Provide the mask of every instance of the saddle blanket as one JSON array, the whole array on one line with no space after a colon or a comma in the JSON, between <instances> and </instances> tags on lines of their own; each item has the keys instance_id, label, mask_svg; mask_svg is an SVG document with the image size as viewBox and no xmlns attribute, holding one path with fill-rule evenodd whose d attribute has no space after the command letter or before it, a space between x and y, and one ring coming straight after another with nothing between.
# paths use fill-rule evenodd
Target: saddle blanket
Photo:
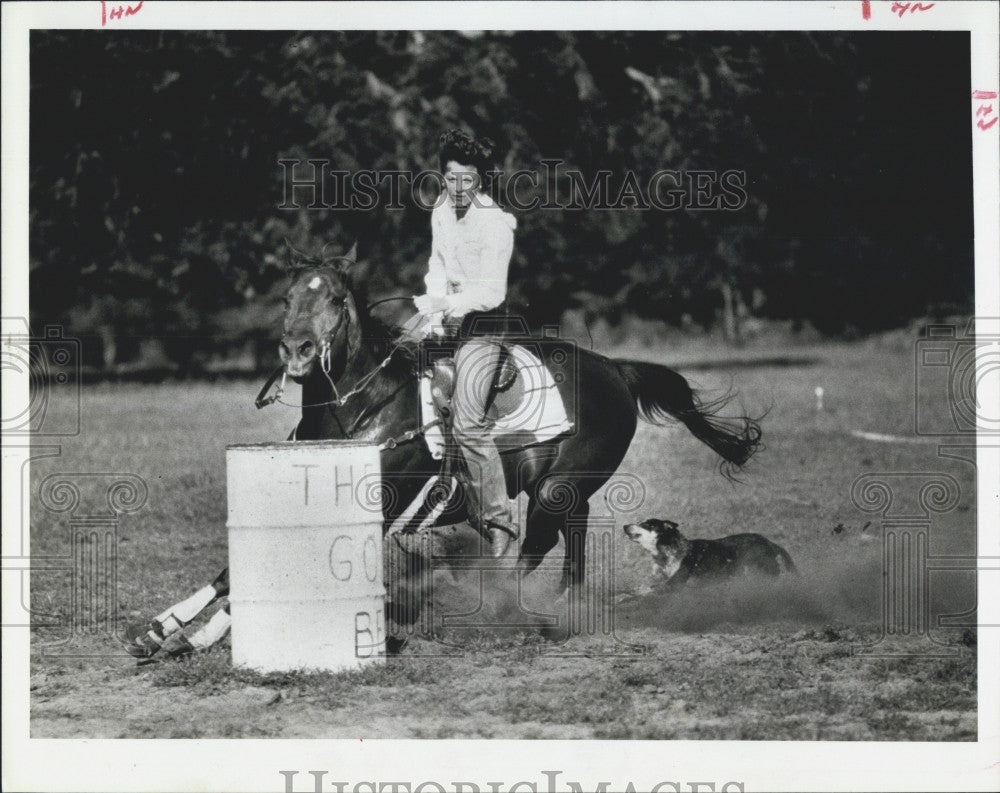
<instances>
[{"instance_id":1,"label":"saddle blanket","mask_svg":"<svg viewBox=\"0 0 1000 793\"><path fill-rule=\"evenodd\" d=\"M494 422L491 435L501 449L516 449L532 444L550 440L573 429L573 422L569 420L563 400L552 374L535 353L523 346L509 345L508 350L517 374L516 378L509 387L497 393L489 413ZM426 373L420 379L420 399L423 425L437 418L432 391L432 374ZM434 459L442 459L446 446L445 437L441 427L437 425L428 429L423 436Z\"/></svg>"}]
</instances>

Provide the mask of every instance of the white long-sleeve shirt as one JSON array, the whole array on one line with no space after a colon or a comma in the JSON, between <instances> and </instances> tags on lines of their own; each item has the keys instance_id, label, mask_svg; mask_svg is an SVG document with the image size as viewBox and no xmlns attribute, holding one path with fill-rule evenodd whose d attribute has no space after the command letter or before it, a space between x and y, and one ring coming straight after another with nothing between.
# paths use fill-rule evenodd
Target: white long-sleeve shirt
<instances>
[{"instance_id":1,"label":"white long-sleeve shirt","mask_svg":"<svg viewBox=\"0 0 1000 793\"><path fill-rule=\"evenodd\" d=\"M425 283L428 295L446 299L446 317L459 318L472 311L485 311L499 306L505 300L509 264L513 248L513 234L517 220L493 202L488 195L480 193L475 196L463 218L457 220L454 204L445 198L431 211L432 247Z\"/></svg>"}]
</instances>

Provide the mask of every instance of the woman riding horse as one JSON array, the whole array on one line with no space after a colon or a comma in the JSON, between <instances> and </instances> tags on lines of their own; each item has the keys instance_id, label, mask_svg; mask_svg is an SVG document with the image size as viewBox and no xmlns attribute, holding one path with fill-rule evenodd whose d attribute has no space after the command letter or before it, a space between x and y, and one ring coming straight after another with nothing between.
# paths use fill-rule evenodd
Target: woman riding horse
<instances>
[{"instance_id":1,"label":"woman riding horse","mask_svg":"<svg viewBox=\"0 0 1000 793\"><path fill-rule=\"evenodd\" d=\"M576 363L557 386L577 431L548 444L532 444L500 457L489 435L489 423L482 414L493 383L499 346L496 333L479 337L471 327L459 327L458 385L453 400L457 435L466 462L479 468L479 481L465 484L473 496L463 507L493 542L494 553L502 553L516 533L506 497L522 492L529 496L519 559L525 574L535 570L562 535L565 555L561 583L578 597L586 570L586 532L590 498L615 474L631 443L639 417L657 425L676 419L723 459L723 473L743 467L760 446L760 426L748 416L720 417L729 397L703 404L683 376L661 364L610 358L588 350L576 350ZM342 261L353 257L338 257L337 264L308 258L295 268L287 293L283 335L279 348L284 373L302 384L301 417L294 437L299 440L360 440L380 445L383 483L390 497L382 500L386 528L399 518L439 467L422 439L418 419L417 377L412 362L364 331L372 321L353 291ZM423 325L454 333L454 326L470 326L479 312L502 305L515 223L481 191L492 147L456 132L444 136L441 155L446 176L446 195L432 214L434 238L425 295L416 298ZM148 621L128 627L125 647L136 657L147 658L159 651L167 637L180 632L203 608L229 591L228 570L212 583ZM230 617L221 610L188 646L203 647L225 634ZM555 352L546 347L541 351L543 365L556 366ZM477 178L467 185L462 177L474 171ZM258 406L276 401L258 397Z\"/></svg>"},{"instance_id":2,"label":"woman riding horse","mask_svg":"<svg viewBox=\"0 0 1000 793\"><path fill-rule=\"evenodd\" d=\"M487 417L490 392L501 357L499 335L516 219L494 203L485 190L495 146L491 140L474 138L456 129L442 135L439 159L445 188L431 216L432 244L425 284L427 293L413 298L419 313L409 324L408 336L415 340L434 332L460 339L455 357L456 382L452 404L452 433L466 464L456 470L469 499L469 521L491 544L493 557L503 557L519 533L512 517L501 457L490 434L493 422Z\"/></svg>"}]
</instances>

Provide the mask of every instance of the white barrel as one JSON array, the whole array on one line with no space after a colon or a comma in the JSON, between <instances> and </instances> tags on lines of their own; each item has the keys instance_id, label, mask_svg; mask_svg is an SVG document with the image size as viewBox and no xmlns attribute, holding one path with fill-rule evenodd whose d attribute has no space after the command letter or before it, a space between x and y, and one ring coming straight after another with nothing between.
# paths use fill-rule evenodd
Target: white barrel
<instances>
[{"instance_id":1,"label":"white barrel","mask_svg":"<svg viewBox=\"0 0 1000 793\"><path fill-rule=\"evenodd\" d=\"M284 671L296 669L342 670L384 661L385 639L380 461L377 445L347 441L314 441L227 446L228 539L233 663L262 671Z\"/></svg>"}]
</instances>

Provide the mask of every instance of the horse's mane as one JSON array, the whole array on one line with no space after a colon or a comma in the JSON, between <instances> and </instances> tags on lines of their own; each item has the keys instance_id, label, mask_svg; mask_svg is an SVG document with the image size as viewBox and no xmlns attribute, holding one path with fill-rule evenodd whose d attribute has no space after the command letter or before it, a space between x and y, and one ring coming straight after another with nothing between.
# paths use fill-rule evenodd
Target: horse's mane
<instances>
[{"instance_id":1,"label":"horse's mane","mask_svg":"<svg viewBox=\"0 0 1000 793\"><path fill-rule=\"evenodd\" d=\"M390 367L404 367L399 369L400 373L416 374L417 354L418 344L400 341L400 329L374 316L368 309L370 303L367 285L363 283L355 283L349 274L342 274L347 288L353 296L361 328L363 342L376 357L384 359L395 347L399 350L393 357Z\"/></svg>"}]
</instances>

